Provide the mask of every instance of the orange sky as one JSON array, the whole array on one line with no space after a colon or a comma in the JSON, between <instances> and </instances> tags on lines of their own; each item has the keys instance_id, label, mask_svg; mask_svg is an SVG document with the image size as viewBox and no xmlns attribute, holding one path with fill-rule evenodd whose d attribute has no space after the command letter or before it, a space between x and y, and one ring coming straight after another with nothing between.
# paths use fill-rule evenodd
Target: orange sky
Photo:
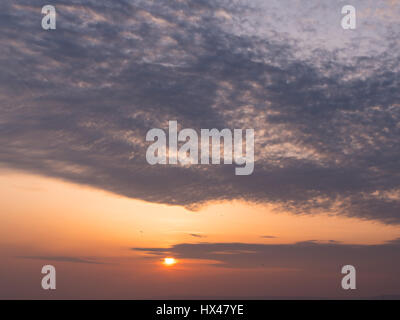
<instances>
[{"instance_id":1,"label":"orange sky","mask_svg":"<svg viewBox=\"0 0 400 320\"><path fill-rule=\"evenodd\" d=\"M324 215L295 215L279 211L271 206L250 204L237 201L233 202L210 204L193 211L177 206L160 205L127 198L91 188L64 182L59 180L10 171L3 171L0 186L2 197L1 233L2 241L18 245L30 244L38 249L53 251L63 250L65 254L85 254L89 252L104 256L119 254L133 255L123 249L135 246L168 246L180 242L192 242L205 241L209 242L284 243L312 240L332 240L361 244L380 243L398 237L400 228L398 226L386 225L373 221L363 221L359 219ZM276 237L268 239L260 237L268 235ZM197 234L203 237L194 237L189 234Z\"/></svg>"},{"instance_id":2,"label":"orange sky","mask_svg":"<svg viewBox=\"0 0 400 320\"><path fill-rule=\"evenodd\" d=\"M28 278L24 286L32 285L32 292L26 287L14 293L20 297L45 296L32 281L40 276L40 267L49 262L38 260L17 258L31 256L54 256L85 257L104 264L95 264L55 262L62 273L60 281L69 284L72 277L77 283L75 289L61 290L57 293L67 298L69 294L92 298L94 289L98 297L110 297L115 291L122 297L131 294L135 297L197 294L212 295L227 295L235 289L244 296L257 294L258 290L249 289L259 281L255 273L211 266L212 261L180 260L172 268L163 266L160 258L150 258L144 253L132 251L132 247L168 247L178 243L219 242L264 243L290 243L309 240L334 240L350 243L366 244L381 243L398 237L400 228L375 222L339 217L329 217L325 215L307 216L296 216L261 205L248 204L236 202L230 203L210 204L194 212L181 207L155 204L126 198L102 191L57 180L19 172L3 170L0 185L2 204L0 219L0 254L5 262L1 270L9 272L6 282L20 275ZM289 284L277 284L270 293L276 295L295 292ZM140 292L126 292L130 280L142 288ZM271 276L277 270L257 270L259 276L264 273L272 277L268 283L273 283L275 276ZM109 289L97 292L98 281L107 281ZM287 270L286 279L301 282L301 277L294 277L293 271ZM197 283L197 292L191 292L185 281ZM215 279L216 283L224 283L223 289L214 288L209 279ZM247 279L248 290L243 287L243 282L234 282L239 279ZM315 286L314 294L329 294ZM165 292L172 282L175 288ZM84 286L79 277L85 277ZM273 236L277 238L264 238L260 236ZM195 237L189 234L196 234L202 237Z\"/></svg>"}]
</instances>

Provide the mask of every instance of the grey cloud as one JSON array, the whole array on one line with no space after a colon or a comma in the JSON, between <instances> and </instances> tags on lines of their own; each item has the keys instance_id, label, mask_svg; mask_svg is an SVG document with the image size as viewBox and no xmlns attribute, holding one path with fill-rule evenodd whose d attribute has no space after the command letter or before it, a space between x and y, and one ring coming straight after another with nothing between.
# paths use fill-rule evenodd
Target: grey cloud
<instances>
[{"instance_id":1,"label":"grey cloud","mask_svg":"<svg viewBox=\"0 0 400 320\"><path fill-rule=\"evenodd\" d=\"M356 33L343 42L323 44L321 28L305 28L299 35L294 26L307 20L307 13L300 17L292 10L271 10L281 25L289 25L287 30L274 29L260 22L260 10L267 10L261 2L193 1L54 1L59 15L57 31L46 32L40 29L40 10L29 1L14 2L7 0L1 2L0 37L2 43L0 85L0 162L7 166L90 185L126 196L153 202L195 207L211 200L243 199L259 203L273 203L296 213L327 212L398 224L400 220L399 133L400 110L398 37L400 30L381 17L371 18L377 29L359 27L359 37L370 43L370 50L360 55L362 44ZM145 159L145 134L151 128L166 128L168 120L177 120L182 127L199 128L254 128L256 133L256 163L253 175L245 177L234 176L234 166L149 166ZM332 5L332 11L323 10L327 22L336 19L337 9ZM399 16L400 12L385 1L383 7L392 16ZM332 28L329 36L345 37L340 29ZM285 1L271 1L271 8L279 9ZM378 37L387 40L385 46L373 45Z\"/></svg>"},{"instance_id":2,"label":"grey cloud","mask_svg":"<svg viewBox=\"0 0 400 320\"><path fill-rule=\"evenodd\" d=\"M190 236L198 238L203 238L207 236L200 234L192 233L188 235L190 235Z\"/></svg>"},{"instance_id":3,"label":"grey cloud","mask_svg":"<svg viewBox=\"0 0 400 320\"><path fill-rule=\"evenodd\" d=\"M94 264L105 264L103 263L92 259L76 257L62 256L21 256L17 258L23 259L42 260L46 261L63 262L77 263Z\"/></svg>"},{"instance_id":4,"label":"grey cloud","mask_svg":"<svg viewBox=\"0 0 400 320\"><path fill-rule=\"evenodd\" d=\"M323 270L327 272L340 270L342 266L349 264L354 265L356 269L375 273L383 272L397 274L400 266L400 254L399 239L382 244L372 245L360 245L344 244L329 242L307 241L290 244L260 244L238 243L201 243L193 244L183 243L174 245L168 248L132 248L132 250L144 252L152 256L160 256L171 255L179 259L201 259L215 261L215 266L233 268L281 268L313 271L318 270Z\"/></svg>"}]
</instances>

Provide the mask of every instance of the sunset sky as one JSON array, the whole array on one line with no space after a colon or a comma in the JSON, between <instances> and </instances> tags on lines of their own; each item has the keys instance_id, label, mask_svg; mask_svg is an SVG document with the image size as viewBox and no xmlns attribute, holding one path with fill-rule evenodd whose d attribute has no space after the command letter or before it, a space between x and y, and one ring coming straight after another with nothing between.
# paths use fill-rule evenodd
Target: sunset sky
<instances>
[{"instance_id":1,"label":"sunset sky","mask_svg":"<svg viewBox=\"0 0 400 320\"><path fill-rule=\"evenodd\" d=\"M0 10L0 299L46 299L267 298L340 298L400 296L400 54L400 0L371 1L207 0L88 0L52 1L2 0ZM235 176L235 165L149 165L146 160L146 133L153 128L168 129L168 122L176 120L181 128L255 129L255 162L253 175ZM41 289L42 265L55 265L57 272L57 289L51 292ZM48 3L57 9L57 29L45 31L41 26L41 7ZM350 264L357 269L357 290L341 289L341 267ZM343 30L341 8L348 3L357 8L357 29Z\"/></svg>"}]
</instances>

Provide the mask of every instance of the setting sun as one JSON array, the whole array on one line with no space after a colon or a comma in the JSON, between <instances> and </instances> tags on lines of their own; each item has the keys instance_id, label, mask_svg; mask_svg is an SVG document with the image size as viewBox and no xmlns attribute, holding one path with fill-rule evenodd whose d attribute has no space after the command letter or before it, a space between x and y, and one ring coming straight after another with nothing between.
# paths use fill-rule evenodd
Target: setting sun
<instances>
[{"instance_id":1,"label":"setting sun","mask_svg":"<svg viewBox=\"0 0 400 320\"><path fill-rule=\"evenodd\" d=\"M165 258L164 260L164 264L168 266L170 266L176 264L176 260L173 258Z\"/></svg>"}]
</instances>

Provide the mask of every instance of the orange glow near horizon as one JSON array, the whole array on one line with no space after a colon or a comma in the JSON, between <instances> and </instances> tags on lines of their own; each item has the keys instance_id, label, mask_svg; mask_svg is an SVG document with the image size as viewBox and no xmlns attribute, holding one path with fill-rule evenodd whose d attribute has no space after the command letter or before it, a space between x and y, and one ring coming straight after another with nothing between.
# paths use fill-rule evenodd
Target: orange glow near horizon
<instances>
[{"instance_id":1,"label":"orange glow near horizon","mask_svg":"<svg viewBox=\"0 0 400 320\"><path fill-rule=\"evenodd\" d=\"M314 239L324 241L334 240L354 244L377 244L397 238L399 234L399 227L395 225L386 225L378 222L340 216L330 216L326 214L312 215L295 215L268 206L235 201L208 204L197 211L190 211L183 207L150 203L117 195L89 187L27 173L8 170L1 172L0 189L2 196L2 213L0 217L0 239L4 243L21 248L28 246L37 253L73 255L87 255L129 257L135 256L139 258L140 254L128 249L134 247L158 247L167 248L180 243L190 243L207 242L213 243L232 242L282 244Z\"/></svg>"},{"instance_id":2,"label":"orange glow near horizon","mask_svg":"<svg viewBox=\"0 0 400 320\"><path fill-rule=\"evenodd\" d=\"M2 210L0 217L0 274L11 273L10 288L16 275L25 274L28 280L35 282L43 264L55 264L68 279L76 279L76 296L92 298L86 286L96 288L106 278L111 291L94 289L102 297L113 297L117 289L124 293L124 288L140 288L134 297L165 297L159 292L168 292L168 296L190 296L194 294L184 281L196 284L195 295L210 296L220 295L225 296L235 291L242 295L253 295L255 291L244 291L243 282L251 283L248 288L260 286L260 277L279 288L281 276L302 285L303 277L296 278L300 268L256 268L247 270L245 264L243 268L229 268L208 256L188 258L173 247L180 244L208 243L287 244L310 240L326 242L332 240L355 244L379 244L399 237L399 225L386 225L379 222L341 216L317 215L296 215L265 205L253 204L238 200L212 203L192 211L180 206L157 204L128 198L93 188L33 174L1 169L0 192L2 196ZM162 248L161 252L170 252L161 256L133 248ZM281 292L269 293L283 295L293 286L291 281ZM310 295L320 294L317 284L315 293L309 291ZM27 293L26 298L34 297ZM221 285L209 285L217 282ZM267 294L261 290L258 294Z\"/></svg>"}]
</instances>

